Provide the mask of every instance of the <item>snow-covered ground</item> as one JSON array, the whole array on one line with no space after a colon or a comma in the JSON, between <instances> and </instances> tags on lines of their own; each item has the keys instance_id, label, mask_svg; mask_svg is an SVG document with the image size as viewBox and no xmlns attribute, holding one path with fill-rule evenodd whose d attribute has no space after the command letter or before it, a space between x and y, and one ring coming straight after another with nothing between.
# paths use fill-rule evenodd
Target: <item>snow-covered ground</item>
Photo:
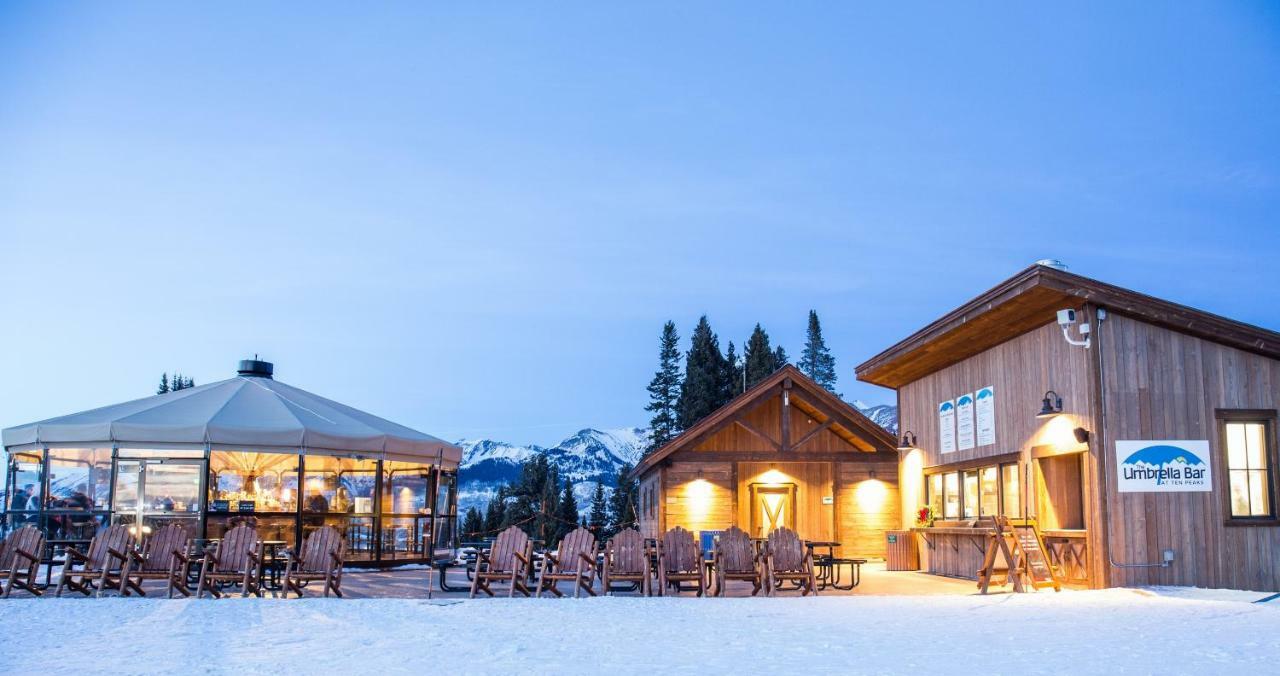
<instances>
[{"instance_id":1,"label":"snow-covered ground","mask_svg":"<svg viewBox=\"0 0 1280 676\"><path fill-rule=\"evenodd\" d=\"M141 599L64 600L49 598L0 600L0 673L290 673L599 674L900 673L931 674L1138 673L1274 673L1280 660L1280 602L1250 604L1259 594L1228 595L1185 590L1111 590L1084 592L910 597L870 596L699 599L693 598L499 599L455 600L228 599L216 601Z\"/></svg>"}]
</instances>

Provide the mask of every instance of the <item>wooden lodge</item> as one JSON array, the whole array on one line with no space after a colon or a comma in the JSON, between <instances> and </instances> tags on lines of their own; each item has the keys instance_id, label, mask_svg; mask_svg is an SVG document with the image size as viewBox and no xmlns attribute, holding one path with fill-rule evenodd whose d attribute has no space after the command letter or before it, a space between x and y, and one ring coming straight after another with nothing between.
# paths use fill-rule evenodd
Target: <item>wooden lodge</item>
<instances>
[{"instance_id":1,"label":"wooden lodge","mask_svg":"<svg viewBox=\"0 0 1280 676\"><path fill-rule=\"evenodd\" d=\"M640 532L653 539L677 525L704 537L736 525L755 538L763 538L778 527L787 526L808 541L839 542L838 555L849 557L884 557L884 531L900 526L897 461L894 436L790 365L786 366L710 415L641 462L632 474L639 479Z\"/></svg>"},{"instance_id":2,"label":"wooden lodge","mask_svg":"<svg viewBox=\"0 0 1280 676\"><path fill-rule=\"evenodd\" d=\"M858 379L897 390L901 430L900 488L902 526L911 528L921 507L931 506L936 520L915 530L922 568L943 575L974 577L982 563L983 539L975 535L996 516L1035 520L1041 530L1047 557L1067 581L1089 586L1185 585L1272 591L1280 587L1280 526L1276 424L1280 398L1280 334L1076 275L1057 267L1035 264L857 367Z\"/></svg>"}]
</instances>

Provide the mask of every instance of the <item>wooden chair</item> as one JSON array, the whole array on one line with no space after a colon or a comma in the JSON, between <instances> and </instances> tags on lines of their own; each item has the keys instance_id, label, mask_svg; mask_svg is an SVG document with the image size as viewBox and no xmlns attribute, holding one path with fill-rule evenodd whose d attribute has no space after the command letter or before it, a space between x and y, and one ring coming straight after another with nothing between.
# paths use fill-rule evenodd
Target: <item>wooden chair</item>
<instances>
[{"instance_id":1,"label":"wooden chair","mask_svg":"<svg viewBox=\"0 0 1280 676\"><path fill-rule=\"evenodd\" d=\"M775 593L777 586L784 581L792 581L799 585L803 595L818 594L812 552L807 550L803 542L793 530L783 527L775 530L769 534L765 547L766 567L766 584L769 595Z\"/></svg>"},{"instance_id":2,"label":"wooden chair","mask_svg":"<svg viewBox=\"0 0 1280 676\"><path fill-rule=\"evenodd\" d=\"M66 559L55 594L59 598L65 589L76 591L86 596L93 595L99 598L108 587L123 590L124 571L134 544L134 539L129 526L118 524L109 527L94 535L86 553L72 547L66 547Z\"/></svg>"},{"instance_id":3,"label":"wooden chair","mask_svg":"<svg viewBox=\"0 0 1280 676\"><path fill-rule=\"evenodd\" d=\"M171 598L175 588L186 598L192 594L187 585L187 575L190 564L190 533L184 526L174 523L162 527L147 538L141 549L129 552L129 559L122 574L124 585L122 595L127 596L133 591L142 596L146 595L141 585L143 580L166 580L166 598Z\"/></svg>"},{"instance_id":4,"label":"wooden chair","mask_svg":"<svg viewBox=\"0 0 1280 676\"><path fill-rule=\"evenodd\" d=\"M640 532L635 529L627 529L620 532L608 541L605 547L602 581L603 592L607 595L612 594L611 582L636 582L644 596L650 596L652 586L649 559L649 551Z\"/></svg>"},{"instance_id":5,"label":"wooden chair","mask_svg":"<svg viewBox=\"0 0 1280 676\"><path fill-rule=\"evenodd\" d=\"M259 576L262 546L255 528L243 523L227 531L214 551L205 552L198 581L197 598L201 598L207 589L215 598L223 595L218 588L218 583L239 583L242 587L241 596L248 596L249 592L261 597L261 586Z\"/></svg>"},{"instance_id":6,"label":"wooden chair","mask_svg":"<svg viewBox=\"0 0 1280 676\"><path fill-rule=\"evenodd\" d=\"M705 563L701 548L691 532L678 526L665 532L658 544L659 595L665 594L668 585L674 585L678 594L680 582L697 582L697 596L704 596L706 588Z\"/></svg>"},{"instance_id":7,"label":"wooden chair","mask_svg":"<svg viewBox=\"0 0 1280 676\"><path fill-rule=\"evenodd\" d=\"M477 553L476 569L469 598L474 598L478 591L483 591L491 597L495 595L490 587L490 580L506 581L510 584L508 596L513 598L516 591L520 591L524 596L531 596L525 581L528 575L532 552L532 543L527 534L515 526L510 526L498 535L488 553L482 551Z\"/></svg>"},{"instance_id":8,"label":"wooden chair","mask_svg":"<svg viewBox=\"0 0 1280 676\"><path fill-rule=\"evenodd\" d=\"M730 580L748 581L753 584L752 596L757 595L764 586L764 575L762 563L754 545L747 533L735 526L723 531L713 551L714 574L716 578L716 596L724 596L726 588L726 582Z\"/></svg>"},{"instance_id":9,"label":"wooden chair","mask_svg":"<svg viewBox=\"0 0 1280 676\"><path fill-rule=\"evenodd\" d=\"M556 554L546 553L535 596L540 596L544 588L550 591L558 598L564 595L556 588L559 581L574 581L574 597L578 599L580 590L585 590L591 597L596 595L593 589L596 576L596 540L594 534L585 528L580 527L562 538Z\"/></svg>"},{"instance_id":10,"label":"wooden chair","mask_svg":"<svg viewBox=\"0 0 1280 676\"><path fill-rule=\"evenodd\" d=\"M297 555L290 551L288 556L284 577L284 593L286 597L290 590L295 592L299 597L303 597L303 586L309 581L323 581L323 594L326 598L332 593L339 597L343 596L340 589L345 547L345 541L337 529L326 525L314 531L306 537Z\"/></svg>"},{"instance_id":11,"label":"wooden chair","mask_svg":"<svg viewBox=\"0 0 1280 676\"><path fill-rule=\"evenodd\" d=\"M9 598L15 586L19 587L39 597L42 593L36 582L38 569L45 545L45 538L43 533L38 527L28 525L12 531L0 547L0 583L2 587L0 597Z\"/></svg>"}]
</instances>

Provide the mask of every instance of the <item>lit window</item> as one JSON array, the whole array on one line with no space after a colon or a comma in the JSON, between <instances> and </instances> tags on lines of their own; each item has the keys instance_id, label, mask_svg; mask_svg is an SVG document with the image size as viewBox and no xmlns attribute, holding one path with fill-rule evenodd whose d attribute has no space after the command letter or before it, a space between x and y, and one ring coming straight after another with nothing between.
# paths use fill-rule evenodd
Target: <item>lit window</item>
<instances>
[{"instance_id":1,"label":"lit window","mask_svg":"<svg viewBox=\"0 0 1280 676\"><path fill-rule=\"evenodd\" d=\"M1019 481L1019 471L1017 463L1010 463L1001 466L1003 497L1003 506L1002 515L1009 517L1019 517L1021 513Z\"/></svg>"},{"instance_id":2,"label":"lit window","mask_svg":"<svg viewBox=\"0 0 1280 676\"><path fill-rule=\"evenodd\" d=\"M978 507L979 485L977 472L973 471L967 471L963 473L963 486L964 490L963 505L964 518L968 519L977 517Z\"/></svg>"},{"instance_id":3,"label":"lit window","mask_svg":"<svg viewBox=\"0 0 1280 676\"><path fill-rule=\"evenodd\" d=\"M1273 515L1272 504L1270 466L1268 455L1267 423L1263 421L1230 421L1225 423L1226 454L1230 495L1230 510L1232 518L1248 518L1269 517Z\"/></svg>"},{"instance_id":4,"label":"lit window","mask_svg":"<svg viewBox=\"0 0 1280 676\"><path fill-rule=\"evenodd\" d=\"M983 517L992 517L999 513L998 471L995 466L981 468L979 477L981 497L979 515Z\"/></svg>"},{"instance_id":5,"label":"lit window","mask_svg":"<svg viewBox=\"0 0 1280 676\"><path fill-rule=\"evenodd\" d=\"M955 472L944 474L944 518L949 519L955 519L959 518L960 512L960 487L959 474Z\"/></svg>"},{"instance_id":6,"label":"lit window","mask_svg":"<svg viewBox=\"0 0 1280 676\"><path fill-rule=\"evenodd\" d=\"M942 516L943 504L943 476L940 474L934 474L929 476L928 492L929 502L933 514L936 518Z\"/></svg>"}]
</instances>

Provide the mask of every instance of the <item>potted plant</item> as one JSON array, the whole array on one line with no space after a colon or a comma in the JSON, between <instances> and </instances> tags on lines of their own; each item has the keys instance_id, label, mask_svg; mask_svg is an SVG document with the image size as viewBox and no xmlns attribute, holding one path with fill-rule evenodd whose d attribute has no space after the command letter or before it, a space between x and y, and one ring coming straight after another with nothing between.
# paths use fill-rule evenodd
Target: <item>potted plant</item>
<instances>
[{"instance_id":1,"label":"potted plant","mask_svg":"<svg viewBox=\"0 0 1280 676\"><path fill-rule=\"evenodd\" d=\"M936 514L931 506L926 505L919 508L916 515L916 525L920 527L932 527L936 518Z\"/></svg>"}]
</instances>

